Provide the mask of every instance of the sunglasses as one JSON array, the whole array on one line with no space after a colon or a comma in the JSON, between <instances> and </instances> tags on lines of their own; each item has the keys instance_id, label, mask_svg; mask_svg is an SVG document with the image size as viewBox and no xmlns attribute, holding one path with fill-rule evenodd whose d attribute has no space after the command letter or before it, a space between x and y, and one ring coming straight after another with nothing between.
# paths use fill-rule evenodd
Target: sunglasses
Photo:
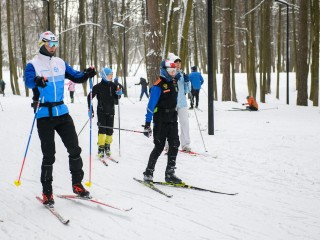
<instances>
[{"instance_id":1,"label":"sunglasses","mask_svg":"<svg viewBox=\"0 0 320 240\"><path fill-rule=\"evenodd\" d=\"M58 47L59 46L59 42L57 41L50 41L46 42L46 45L49 47Z\"/></svg>"}]
</instances>

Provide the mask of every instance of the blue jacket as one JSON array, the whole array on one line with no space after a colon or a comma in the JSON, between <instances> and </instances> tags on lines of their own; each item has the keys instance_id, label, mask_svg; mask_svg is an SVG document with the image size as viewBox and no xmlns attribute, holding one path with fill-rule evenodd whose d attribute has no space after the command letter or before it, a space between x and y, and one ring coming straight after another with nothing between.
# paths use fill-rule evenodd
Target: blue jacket
<instances>
[{"instance_id":1,"label":"blue jacket","mask_svg":"<svg viewBox=\"0 0 320 240\"><path fill-rule=\"evenodd\" d=\"M36 76L46 77L48 81L46 88L38 87L40 94L39 98L41 103L55 102L59 102L63 101L64 97L64 82L66 77L76 83L81 83L86 82L87 78L84 73L75 70L65 62L61 59L57 57L50 57L39 53L39 54L28 63L25 69L24 76L24 80L27 87L31 89L36 87L36 84L34 80ZM64 104L52 107L52 117L64 115L69 112L67 106ZM49 117L49 111L48 107L40 107L37 114L37 119L45 117Z\"/></svg>"},{"instance_id":2,"label":"blue jacket","mask_svg":"<svg viewBox=\"0 0 320 240\"><path fill-rule=\"evenodd\" d=\"M181 108L188 107L186 95L187 94L190 92L190 82L188 81L186 82L183 75L182 71L181 70L176 72L178 73L176 74L180 73L180 77L177 81L179 92L178 90L177 108Z\"/></svg>"},{"instance_id":3,"label":"blue jacket","mask_svg":"<svg viewBox=\"0 0 320 240\"><path fill-rule=\"evenodd\" d=\"M191 83L192 89L199 90L200 90L202 83L203 85L204 80L201 74L199 73L201 72L192 72L189 74L189 78Z\"/></svg>"}]
</instances>

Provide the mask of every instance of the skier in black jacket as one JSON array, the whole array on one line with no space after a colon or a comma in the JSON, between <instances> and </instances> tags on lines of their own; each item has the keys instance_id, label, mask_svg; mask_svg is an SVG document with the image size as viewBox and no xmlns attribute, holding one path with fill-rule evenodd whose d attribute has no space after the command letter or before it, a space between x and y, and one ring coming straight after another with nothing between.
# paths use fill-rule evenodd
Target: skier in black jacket
<instances>
[{"instance_id":1,"label":"skier in black jacket","mask_svg":"<svg viewBox=\"0 0 320 240\"><path fill-rule=\"evenodd\" d=\"M107 156L111 156L110 147L112 140L113 129L114 123L115 105L118 105L118 100L122 94L122 90L118 88L116 84L112 81L113 77L113 73L112 69L108 68L104 68L100 73L100 77L102 78L101 82L95 85L92 90L92 99L97 95L97 112L98 120L97 124L99 129L98 132L98 154L99 158L103 158L105 152ZM89 108L90 110L90 94L87 98ZM92 111L93 114L93 108Z\"/></svg>"},{"instance_id":2,"label":"skier in black jacket","mask_svg":"<svg viewBox=\"0 0 320 240\"><path fill-rule=\"evenodd\" d=\"M177 110L176 111L178 91L178 87L175 79L176 67L174 62L167 60L161 62L160 69L160 78L156 81L151 89L150 99L147 108L145 127L145 136L150 137L152 132L150 125L153 117L153 126L154 148L150 155L147 167L144 173L144 181L153 181L153 174L157 160L165 147L165 143L167 140L169 144L167 165L165 175L165 181L173 183L181 184L182 180L178 178L175 174L176 159L180 143L178 133Z\"/></svg>"}]
</instances>

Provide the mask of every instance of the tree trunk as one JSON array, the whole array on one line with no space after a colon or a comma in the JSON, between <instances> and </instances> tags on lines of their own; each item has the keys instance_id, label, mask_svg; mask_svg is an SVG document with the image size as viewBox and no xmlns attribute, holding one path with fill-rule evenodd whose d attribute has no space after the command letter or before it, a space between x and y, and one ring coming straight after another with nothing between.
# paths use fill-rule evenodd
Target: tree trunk
<instances>
[{"instance_id":1,"label":"tree trunk","mask_svg":"<svg viewBox=\"0 0 320 240\"><path fill-rule=\"evenodd\" d=\"M160 14L159 14L157 2L153 0L146 0L146 33L145 31L147 47L146 58L147 77L149 80L149 85L152 86L154 82L158 79L159 75L159 64L161 60L161 47Z\"/></svg>"},{"instance_id":2,"label":"tree trunk","mask_svg":"<svg viewBox=\"0 0 320 240\"><path fill-rule=\"evenodd\" d=\"M313 35L312 44L312 56L311 75L311 89L310 98L313 102L313 106L318 106L319 104L319 51L319 1L317 0L313 0L313 3L311 8L312 10L312 14L311 12L312 18Z\"/></svg>"},{"instance_id":3,"label":"tree trunk","mask_svg":"<svg viewBox=\"0 0 320 240\"><path fill-rule=\"evenodd\" d=\"M222 90L222 101L229 101L231 100L230 79L230 40L231 36L230 32L231 18L230 14L231 6L230 0L224 0L226 1L222 1L221 5L222 9L222 17L223 21L221 30L223 31L222 36L222 45L223 57L222 61L223 65L222 68L223 77Z\"/></svg>"},{"instance_id":4,"label":"tree trunk","mask_svg":"<svg viewBox=\"0 0 320 240\"><path fill-rule=\"evenodd\" d=\"M86 26L80 26L79 29L79 37L80 41L79 48L79 53L80 59L79 63L80 67L80 71L83 71L85 68L86 70L86 57L87 59L86 52L86 38L87 34L88 34L86 30ZM79 24L84 23L86 22L85 7L85 0L80 0L79 3ZM83 83L84 96L87 96L87 81Z\"/></svg>"},{"instance_id":5,"label":"tree trunk","mask_svg":"<svg viewBox=\"0 0 320 240\"><path fill-rule=\"evenodd\" d=\"M297 94L297 105L304 106L308 106L307 78L308 80L308 65L307 61L308 55L308 31L305 30L308 29L308 5L309 1L300 0L299 3L300 10L299 8L298 35L298 54L299 58L297 60L297 68L299 68L297 79L298 83Z\"/></svg>"}]
</instances>

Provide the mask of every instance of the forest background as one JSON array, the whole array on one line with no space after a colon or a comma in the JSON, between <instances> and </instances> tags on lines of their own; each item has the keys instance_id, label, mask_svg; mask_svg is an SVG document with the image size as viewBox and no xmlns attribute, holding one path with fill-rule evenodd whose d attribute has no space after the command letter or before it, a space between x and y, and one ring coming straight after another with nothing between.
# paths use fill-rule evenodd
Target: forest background
<instances>
[{"instance_id":1,"label":"forest background","mask_svg":"<svg viewBox=\"0 0 320 240\"><path fill-rule=\"evenodd\" d=\"M22 77L27 61L33 58L38 52L37 44L40 33L46 30L50 30L59 36L60 45L56 55L60 57L76 68L82 70L91 65L95 66L98 70L106 66L112 67L120 78L125 88L124 93L127 97L125 76L134 76L138 73L131 67L135 64L146 68L147 77L151 86L158 76L160 61L168 56L168 52L173 52L182 59L184 72L189 73L191 66L198 66L199 71L206 74L208 70L208 29L212 28L213 36L212 42L213 50L213 99L217 100L237 102L235 73L247 73L248 95L259 96L262 103L266 102L266 95L271 93L271 72L277 72L277 82L276 95L279 99L279 72L295 72L295 79L290 78L290 84L295 85L297 92L296 105L307 106L310 99L314 107L319 105L319 0L212 0L213 21L208 23L208 0L107 0L103 1L93 0L8 0L0 2L0 36L0 78L3 80L2 70L10 70L10 79L3 79L10 85L14 95L20 95L20 88L18 79ZM223 74L222 93L217 93L216 77L219 73ZM84 95L87 95L87 85L83 83ZM25 89L26 96L29 97L29 90Z\"/></svg>"}]
</instances>

